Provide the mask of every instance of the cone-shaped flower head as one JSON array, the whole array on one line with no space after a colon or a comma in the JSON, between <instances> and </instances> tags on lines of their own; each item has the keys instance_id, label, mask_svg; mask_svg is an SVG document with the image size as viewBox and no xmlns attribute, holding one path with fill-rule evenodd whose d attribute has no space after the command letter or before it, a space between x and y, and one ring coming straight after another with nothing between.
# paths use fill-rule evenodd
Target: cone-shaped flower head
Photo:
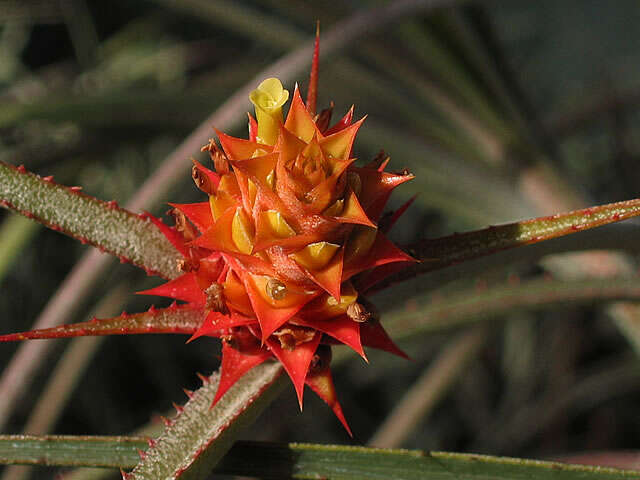
<instances>
[{"instance_id":1,"label":"cone-shaped flower head","mask_svg":"<svg viewBox=\"0 0 640 480\"><path fill-rule=\"evenodd\" d=\"M203 150L209 151L215 171L195 163L192 173L198 187L209 196L206 203L175 205L176 228L167 235L186 257L180 265L183 273L178 279L144 293L164 295L204 307L207 313L194 337L213 336L223 339L222 375L216 402L247 370L272 357L281 362L292 381L302 408L302 396L305 383L325 401L349 430L335 394L329 368L331 344L346 344L364 358L363 344L400 354L380 325L369 303L362 296L364 288L383 278L389 264L411 262L412 258L389 242L384 233L398 216L380 218L392 189L413 177L407 173L390 173L383 171L389 159L383 153L365 167L357 167L352 152L355 137L364 120L353 122L353 109L330 127L331 108L315 114L315 86L305 104L296 85L285 120L282 111L290 96L277 78L263 81L250 95L256 117L249 116L249 139L239 139L217 131L221 148L212 140ZM317 86L317 50L310 85Z\"/></svg>"}]
</instances>

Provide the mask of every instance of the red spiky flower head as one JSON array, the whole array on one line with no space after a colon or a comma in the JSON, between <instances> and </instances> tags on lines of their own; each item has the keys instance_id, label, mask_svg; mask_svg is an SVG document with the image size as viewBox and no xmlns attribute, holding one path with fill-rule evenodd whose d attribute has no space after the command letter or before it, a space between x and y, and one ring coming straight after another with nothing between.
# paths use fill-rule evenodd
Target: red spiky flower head
<instances>
[{"instance_id":1,"label":"red spiky flower head","mask_svg":"<svg viewBox=\"0 0 640 480\"><path fill-rule=\"evenodd\" d=\"M282 111L290 96L277 78L265 79L249 97L255 108L255 118L249 114L249 139L239 139L217 131L221 149L213 140L203 149L210 153L215 172L195 162L192 173L198 187L209 196L208 202L175 205L178 230L166 233L186 258L181 265L185 273L175 280L144 293L167 296L204 306L208 312L205 321L193 337L214 336L223 340L221 381L214 403L249 369L275 356L291 378L301 407L305 383L329 405L348 431L349 429L335 395L329 364L332 344L346 344L364 358L363 344L400 354L372 314L371 308L357 288L379 279L382 265L413 260L389 241L384 234L396 217L388 217L384 227L379 221L392 189L413 177L405 172L398 174L383 171L389 159L382 154L366 167L356 167L352 152L354 139L365 118L353 123L353 107L336 123L330 127L331 108L315 114L318 69L317 40L306 105L296 85L285 120Z\"/></svg>"}]
</instances>

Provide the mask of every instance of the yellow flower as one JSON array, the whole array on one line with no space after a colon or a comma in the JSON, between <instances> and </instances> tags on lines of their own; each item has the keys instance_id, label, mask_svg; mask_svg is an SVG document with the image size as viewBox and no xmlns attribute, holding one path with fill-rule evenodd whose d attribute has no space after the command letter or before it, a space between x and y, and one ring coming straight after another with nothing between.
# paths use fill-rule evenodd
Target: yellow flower
<instances>
[{"instance_id":1,"label":"yellow flower","mask_svg":"<svg viewBox=\"0 0 640 480\"><path fill-rule=\"evenodd\" d=\"M276 78L268 78L261 83L256 90L252 91L250 95L250 101L254 104L256 113L256 119L258 123L258 141L263 144L274 145L278 137L279 131L282 124L282 107L287 101L289 97L289 92L284 89L280 81Z\"/></svg>"}]
</instances>

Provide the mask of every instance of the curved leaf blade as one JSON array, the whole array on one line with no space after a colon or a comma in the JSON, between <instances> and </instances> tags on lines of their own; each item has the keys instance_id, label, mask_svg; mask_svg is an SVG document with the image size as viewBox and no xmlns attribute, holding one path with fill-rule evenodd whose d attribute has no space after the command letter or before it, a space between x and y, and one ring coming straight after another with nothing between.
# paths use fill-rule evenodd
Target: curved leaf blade
<instances>
[{"instance_id":1,"label":"curved leaf blade","mask_svg":"<svg viewBox=\"0 0 640 480\"><path fill-rule=\"evenodd\" d=\"M26 171L23 167L16 167L0 162L0 205L13 210L37 221L53 229L64 233L119 257L124 262L130 262L152 273L168 278L174 278L179 274L175 264L182 257L179 253L156 227L143 215L137 215L119 207L113 202L105 202L81 193L74 187L69 188L56 184L51 180Z\"/></svg>"},{"instance_id":2,"label":"curved leaf blade","mask_svg":"<svg viewBox=\"0 0 640 480\"><path fill-rule=\"evenodd\" d=\"M626 201L591 207L575 211L516 222L434 239L425 240L406 248L414 258L420 259L422 263L411 265L400 270L393 266L386 268L395 268L395 272L376 284L373 288L379 290L393 283L406 280L420 274L425 273L509 249L541 242L628 219L640 215L640 198Z\"/></svg>"},{"instance_id":3,"label":"curved leaf blade","mask_svg":"<svg viewBox=\"0 0 640 480\"><path fill-rule=\"evenodd\" d=\"M219 472L255 476L267 479L296 478L304 479L319 478L330 480L375 480L386 478L397 480L450 480L456 479L498 480L539 479L572 480L576 479L611 480L639 478L640 472L562 464L553 462L442 452L426 452L414 450L400 450L331 445L296 444L278 445L259 443L244 443L235 447L219 466Z\"/></svg>"},{"instance_id":4,"label":"curved leaf blade","mask_svg":"<svg viewBox=\"0 0 640 480\"><path fill-rule=\"evenodd\" d=\"M433 333L452 328L457 328L498 318L505 315L520 311L549 310L564 306L587 305L603 302L619 300L636 301L640 300L640 283L637 278L619 278L576 280L569 281L541 278L537 278L519 283L507 283L480 289L472 287L445 295L423 296L411 310L403 309L394 309L383 313L385 328L390 335L396 339L409 337L417 333Z\"/></svg>"},{"instance_id":5,"label":"curved leaf blade","mask_svg":"<svg viewBox=\"0 0 640 480\"><path fill-rule=\"evenodd\" d=\"M179 306L174 304L168 308L160 309L151 308L146 312L135 314L123 314L116 317L105 319L94 319L89 321L18 333L0 335L0 342L19 341L37 339L68 338L73 337L163 333L192 335L202 324L205 310L186 305Z\"/></svg>"},{"instance_id":6,"label":"curved leaf blade","mask_svg":"<svg viewBox=\"0 0 640 480\"><path fill-rule=\"evenodd\" d=\"M253 476L268 479L293 478L297 479L320 478L335 480L394 478L400 480L440 479L445 480L461 478L483 480L528 479L581 480L624 480L640 478L640 472L599 467L563 464L563 463L445 452L426 452L414 450L398 450L332 445L298 444L277 444L262 442L237 442L213 471L219 474ZM92 466L129 468L134 465L139 457L138 451L147 448L147 440L142 437L99 437L6 435L0 437L0 463L57 466Z\"/></svg>"},{"instance_id":7,"label":"curved leaf blade","mask_svg":"<svg viewBox=\"0 0 640 480\"><path fill-rule=\"evenodd\" d=\"M76 436L54 435L35 436L31 435L1 435L0 440L0 464L10 464L75 467L88 466L110 468L121 468L135 465L140 459L139 451L144 451L148 446L148 440L144 437Z\"/></svg>"}]
</instances>

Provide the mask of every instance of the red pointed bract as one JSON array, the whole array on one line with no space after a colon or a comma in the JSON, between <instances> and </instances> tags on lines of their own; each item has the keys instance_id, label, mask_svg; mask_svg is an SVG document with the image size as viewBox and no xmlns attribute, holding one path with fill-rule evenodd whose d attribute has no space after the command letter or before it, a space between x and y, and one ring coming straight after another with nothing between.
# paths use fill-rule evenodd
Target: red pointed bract
<instances>
[{"instance_id":1,"label":"red pointed bract","mask_svg":"<svg viewBox=\"0 0 640 480\"><path fill-rule=\"evenodd\" d=\"M244 326L257 323L254 318L248 317L232 312L228 314L224 314L214 311L208 312L208 314L203 323L187 342L188 343L203 336L207 336L220 337L223 331L233 327Z\"/></svg>"},{"instance_id":2,"label":"red pointed bract","mask_svg":"<svg viewBox=\"0 0 640 480\"><path fill-rule=\"evenodd\" d=\"M389 219L381 230L385 233L387 233L394 227L397 222L401 217L408 209L415 200L417 198L417 194L413 196L392 213Z\"/></svg>"},{"instance_id":3,"label":"red pointed bract","mask_svg":"<svg viewBox=\"0 0 640 480\"><path fill-rule=\"evenodd\" d=\"M322 149L334 157L345 160L349 159L351 155L352 146L359 129L365 121L366 117L364 117L357 122L347 127L320 140L320 144Z\"/></svg>"},{"instance_id":4,"label":"red pointed bract","mask_svg":"<svg viewBox=\"0 0 640 480\"><path fill-rule=\"evenodd\" d=\"M377 221L380 217L393 190L400 185L415 178L410 174L394 174L363 168L353 168L358 173L362 182L362 191L359 198L363 206L369 217Z\"/></svg>"},{"instance_id":5,"label":"red pointed bract","mask_svg":"<svg viewBox=\"0 0 640 480\"><path fill-rule=\"evenodd\" d=\"M299 88L295 87L292 103L284 125L286 130L290 132L295 132L299 139L306 143L310 142L314 135L321 133L317 129L316 125L304 104L300 95Z\"/></svg>"},{"instance_id":6,"label":"red pointed bract","mask_svg":"<svg viewBox=\"0 0 640 480\"><path fill-rule=\"evenodd\" d=\"M398 262L409 262L414 263L417 261L400 249L387 239L385 235L378 231L375 241L368 254L354 259L349 262L345 262L343 273L343 281L344 281L363 271L382 265Z\"/></svg>"},{"instance_id":7,"label":"red pointed bract","mask_svg":"<svg viewBox=\"0 0 640 480\"><path fill-rule=\"evenodd\" d=\"M166 283L148 290L137 292L137 294L144 295L151 295L167 297L188 302L198 306L204 306L206 302L206 296L198 284L196 275L193 273L187 273L179 277Z\"/></svg>"},{"instance_id":8,"label":"red pointed bract","mask_svg":"<svg viewBox=\"0 0 640 480\"><path fill-rule=\"evenodd\" d=\"M363 349L360 336L360 324L351 320L348 316L344 315L332 319L296 318L292 322L296 324L313 328L330 336L342 343L348 346L352 349L366 361L367 361L366 355Z\"/></svg>"},{"instance_id":9,"label":"red pointed bract","mask_svg":"<svg viewBox=\"0 0 640 480\"><path fill-rule=\"evenodd\" d=\"M251 158L256 152L261 150L267 153L271 153L272 147L267 145L261 144L254 141L242 139L231 136L219 131L216 129L217 134L224 152L228 156L230 160L239 160Z\"/></svg>"},{"instance_id":10,"label":"red pointed bract","mask_svg":"<svg viewBox=\"0 0 640 480\"><path fill-rule=\"evenodd\" d=\"M212 408L224 394L247 372L256 366L262 363L272 356L267 351L249 355L243 354L223 341L222 352L222 361L220 369L220 379L217 391L211 406Z\"/></svg>"},{"instance_id":11,"label":"red pointed bract","mask_svg":"<svg viewBox=\"0 0 640 480\"><path fill-rule=\"evenodd\" d=\"M236 207L231 207L217 220L215 224L194 241L192 245L203 247L215 251L237 253L238 249L233 240L231 231L233 219L236 211Z\"/></svg>"},{"instance_id":12,"label":"red pointed bract","mask_svg":"<svg viewBox=\"0 0 640 480\"><path fill-rule=\"evenodd\" d=\"M275 308L264 299L261 294L257 292L253 286L249 284L250 280L245 280L245 287L256 316L260 325L262 333L262 343L265 343L267 339L272 333L283 325L299 311L304 305L304 303L295 304L289 307Z\"/></svg>"},{"instance_id":13,"label":"red pointed bract","mask_svg":"<svg viewBox=\"0 0 640 480\"><path fill-rule=\"evenodd\" d=\"M199 173L207 177L214 189L217 189L220 181L221 176L217 173L205 167L196 160L192 160L195 168L197 169Z\"/></svg>"},{"instance_id":14,"label":"red pointed bract","mask_svg":"<svg viewBox=\"0 0 640 480\"><path fill-rule=\"evenodd\" d=\"M367 215L354 192L350 188L349 191L345 197L345 201L344 208L340 215L334 218L339 222L344 223L359 224L375 228L375 225Z\"/></svg>"},{"instance_id":15,"label":"red pointed bract","mask_svg":"<svg viewBox=\"0 0 640 480\"><path fill-rule=\"evenodd\" d=\"M240 170L253 180L260 183L263 188L266 187L266 178L271 171L275 169L278 157L278 155L269 153L264 155L238 160L233 160L232 163L234 167Z\"/></svg>"},{"instance_id":16,"label":"red pointed bract","mask_svg":"<svg viewBox=\"0 0 640 480\"><path fill-rule=\"evenodd\" d=\"M210 202L200 202L202 203L184 204L168 203L173 207L177 209L181 212L197 227L200 232L206 231L214 222L211 212Z\"/></svg>"},{"instance_id":17,"label":"red pointed bract","mask_svg":"<svg viewBox=\"0 0 640 480\"><path fill-rule=\"evenodd\" d=\"M353 117L354 111L354 106L351 106L347 113L334 125L327 130L324 134L327 136L336 133L350 125L351 125Z\"/></svg>"},{"instance_id":18,"label":"red pointed bract","mask_svg":"<svg viewBox=\"0 0 640 480\"><path fill-rule=\"evenodd\" d=\"M360 332L362 344L367 347L375 348L401 357L406 359L410 359L390 338L380 323L376 321L369 321L361 324Z\"/></svg>"},{"instance_id":19,"label":"red pointed bract","mask_svg":"<svg viewBox=\"0 0 640 480\"><path fill-rule=\"evenodd\" d=\"M337 397L330 369L327 368L322 371L308 375L305 383L330 407L345 429L351 437L354 437L344 415L340 404Z\"/></svg>"},{"instance_id":20,"label":"red pointed bract","mask_svg":"<svg viewBox=\"0 0 640 480\"><path fill-rule=\"evenodd\" d=\"M281 348L279 341L270 337L266 343L269 348L284 367L292 381L298 398L301 411L303 407L303 392L305 380L314 354L320 342L321 335L317 332L314 339L308 342L303 343L290 350Z\"/></svg>"},{"instance_id":21,"label":"red pointed bract","mask_svg":"<svg viewBox=\"0 0 640 480\"><path fill-rule=\"evenodd\" d=\"M143 213L162 233L179 252L185 256L188 256L189 252L185 244L184 237L174 228L168 226L160 219L147 212Z\"/></svg>"},{"instance_id":22,"label":"red pointed bract","mask_svg":"<svg viewBox=\"0 0 640 480\"><path fill-rule=\"evenodd\" d=\"M364 278L358 278L357 285L358 292L366 293L373 289L374 290L376 285L390 276L403 270L415 262L400 262L385 264L374 268L365 274Z\"/></svg>"},{"instance_id":23,"label":"red pointed bract","mask_svg":"<svg viewBox=\"0 0 640 480\"><path fill-rule=\"evenodd\" d=\"M319 22L316 29L316 35L315 39L309 83L306 105L309 112L312 116L316 114L316 110L318 89L319 67Z\"/></svg>"},{"instance_id":24,"label":"red pointed bract","mask_svg":"<svg viewBox=\"0 0 640 480\"><path fill-rule=\"evenodd\" d=\"M334 257L324 269L317 271L311 271L305 270L306 272L313 280L317 284L332 296L339 302L341 289L343 266L343 257L344 253L342 248Z\"/></svg>"}]
</instances>

